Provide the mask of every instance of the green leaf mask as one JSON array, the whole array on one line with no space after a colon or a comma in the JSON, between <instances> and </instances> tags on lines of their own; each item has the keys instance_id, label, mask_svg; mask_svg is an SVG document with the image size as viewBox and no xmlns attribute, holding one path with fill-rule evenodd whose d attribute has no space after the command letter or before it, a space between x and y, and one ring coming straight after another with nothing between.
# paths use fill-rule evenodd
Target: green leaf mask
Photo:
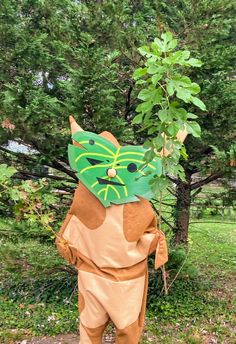
<instances>
[{"instance_id":1,"label":"green leaf mask","mask_svg":"<svg viewBox=\"0 0 236 344\"><path fill-rule=\"evenodd\" d=\"M101 202L106 208L112 204L120 204L139 201L138 195L148 199L153 196L149 184L150 179L155 175L161 175L162 166L160 158L156 158L145 166L143 160L146 150L141 146L131 146L117 147L111 142L105 138L90 132L82 131L84 132L76 132L71 138L80 144L81 148L75 145L69 145L68 149L69 161L71 168L77 172L76 175L81 181ZM109 169L115 170L116 175L112 178L107 175Z\"/></svg>"}]
</instances>

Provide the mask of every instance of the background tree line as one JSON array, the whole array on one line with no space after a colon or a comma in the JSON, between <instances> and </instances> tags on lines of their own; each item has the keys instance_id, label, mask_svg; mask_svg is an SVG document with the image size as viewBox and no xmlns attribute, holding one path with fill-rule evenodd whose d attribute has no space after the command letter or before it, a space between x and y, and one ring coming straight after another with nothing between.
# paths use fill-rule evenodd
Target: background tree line
<instances>
[{"instance_id":1,"label":"background tree line","mask_svg":"<svg viewBox=\"0 0 236 344\"><path fill-rule=\"evenodd\" d=\"M207 107L207 112L197 110L202 131L201 139L189 136L186 141L188 160L181 161L185 175L185 182L176 176L169 176L175 186L170 190L176 199L176 205L173 209L174 223L170 225L176 244L186 243L188 238L189 213L192 200L200 191L202 186L221 177L229 176L233 171L229 163L235 157L235 114L234 105L236 97L235 75L235 59L236 53L235 36L235 6L231 1L221 0L210 2L205 0L197 1L184 0L174 1L82 1L78 2L69 0L57 1L15 1L3 0L0 5L0 110L1 122L0 161L15 167L18 172L15 178L25 180L45 177L53 182L48 187L71 192L77 182L75 175L68 167L66 148L69 140L68 115L73 114L84 129L99 132L105 129L114 133L121 142L134 144L143 143L148 134L131 123L136 113L138 89L132 77L134 70L142 65L141 58L136 48L151 41L168 29L181 43L181 48L189 50L204 63L200 69L189 68L189 77L201 86L203 100ZM12 152L6 144L10 140L21 142L36 150L38 154L28 154ZM46 175L44 165L54 169L53 175ZM50 205L56 213L59 220L61 211L57 207ZM198 172L202 177L196 181L192 176ZM5 211L4 204L1 211Z\"/></svg>"},{"instance_id":2,"label":"background tree line","mask_svg":"<svg viewBox=\"0 0 236 344\"><path fill-rule=\"evenodd\" d=\"M176 343L191 344L234 342L235 313L232 301L235 265L235 227L232 221L235 215L235 185L227 183L234 175L236 126L235 105L236 95L235 76L236 36L235 32L236 16L235 4L230 0L134 0L77 1L73 0L1 0L0 5L0 242L1 279L0 292L0 342L7 344L34 336L47 336L77 332L78 314L77 310L76 271L59 256L54 245L55 233L59 228L69 206L78 181L69 167L67 157L67 145L71 141L68 118L71 113L83 128L97 133L109 129L122 144L141 144L159 137L158 128L161 121L168 125L167 111L158 115L162 117L144 130L144 114L136 110L142 108L150 94L144 90L151 79L160 81L157 70L147 80L147 75L136 76L150 59L144 46L152 47L153 41L169 31L178 42L173 52L190 51L192 56L203 61L200 68L178 64L176 68L186 82L193 81L192 92L197 93L201 87L200 99L206 104L206 111L180 99L180 103L201 126L202 134L198 137L199 127L195 125L185 141L186 152L182 148L179 170L186 177L181 179L177 172L168 174L168 189L153 200L154 206L162 221L162 228L172 243L186 246L169 244L169 260L165 270L167 296L164 292L162 273L153 271L153 256L149 262L149 291L146 333L142 343ZM224 223L217 212L222 205L234 205L234 210ZM207 185L218 178L225 180L225 185ZM159 185L161 190L167 183L161 179ZM182 111L176 114L184 119L186 113ZM157 92L157 107L162 103ZM180 94L186 100L189 91ZM153 111L154 120L159 116ZM196 211L195 203L201 203Z\"/></svg>"}]
</instances>

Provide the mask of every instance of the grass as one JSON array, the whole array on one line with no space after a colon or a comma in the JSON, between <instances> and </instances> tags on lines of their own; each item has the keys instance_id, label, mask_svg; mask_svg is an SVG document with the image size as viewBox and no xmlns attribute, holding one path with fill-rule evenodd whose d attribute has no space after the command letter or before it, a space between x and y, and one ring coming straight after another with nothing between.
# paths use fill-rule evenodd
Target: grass
<instances>
[{"instance_id":1,"label":"grass","mask_svg":"<svg viewBox=\"0 0 236 344\"><path fill-rule=\"evenodd\" d=\"M236 225L202 224L195 224L190 227L190 249L188 265L180 278L173 286L170 295L157 302L159 309L162 313L162 317L149 310L149 320L147 324L148 331L146 335L149 339L143 343L170 343L197 344L212 343L235 344L236 325L235 312L234 285L236 274ZM197 267L198 270L197 275L188 278L188 268L191 274L191 266ZM154 311L158 310L158 307L154 307Z\"/></svg>"},{"instance_id":2,"label":"grass","mask_svg":"<svg viewBox=\"0 0 236 344\"><path fill-rule=\"evenodd\" d=\"M190 228L190 251L181 272L171 288L168 296L159 296L160 290L153 291L147 314L146 329L142 344L148 343L163 344L204 344L208 343L235 344L235 332L236 326L233 302L233 283L235 278L236 254L236 225L213 223L193 223ZM2 329L0 333L0 343L9 344L32 336L51 335L62 333L76 332L78 324L76 278L63 271L57 271L63 262L57 255L55 249L49 242L41 243L34 239L13 240L7 237L1 241L0 252L3 263L1 288L0 325ZM172 279L175 271L168 271ZM167 269L172 270L171 265Z\"/></svg>"}]
</instances>

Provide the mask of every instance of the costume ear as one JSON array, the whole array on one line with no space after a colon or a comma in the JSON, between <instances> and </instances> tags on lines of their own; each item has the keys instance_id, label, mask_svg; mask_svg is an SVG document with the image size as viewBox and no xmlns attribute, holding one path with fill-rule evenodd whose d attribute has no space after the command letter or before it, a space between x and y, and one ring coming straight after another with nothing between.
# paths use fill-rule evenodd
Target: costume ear
<instances>
[{"instance_id":1,"label":"costume ear","mask_svg":"<svg viewBox=\"0 0 236 344\"><path fill-rule=\"evenodd\" d=\"M107 131L104 131L98 135L101 136L105 138L116 146L117 148L121 146L120 145L118 141L117 140L114 135Z\"/></svg>"},{"instance_id":2,"label":"costume ear","mask_svg":"<svg viewBox=\"0 0 236 344\"><path fill-rule=\"evenodd\" d=\"M77 123L74 118L74 117L70 115L69 118L70 125L71 129L71 135L76 134L74 133L84 131ZM77 146L81 148L83 147L74 140L72 140L73 145Z\"/></svg>"},{"instance_id":3,"label":"costume ear","mask_svg":"<svg viewBox=\"0 0 236 344\"><path fill-rule=\"evenodd\" d=\"M69 116L69 120L71 128L71 133L72 135L79 131L80 131L80 132L84 130L78 125L73 116Z\"/></svg>"}]
</instances>

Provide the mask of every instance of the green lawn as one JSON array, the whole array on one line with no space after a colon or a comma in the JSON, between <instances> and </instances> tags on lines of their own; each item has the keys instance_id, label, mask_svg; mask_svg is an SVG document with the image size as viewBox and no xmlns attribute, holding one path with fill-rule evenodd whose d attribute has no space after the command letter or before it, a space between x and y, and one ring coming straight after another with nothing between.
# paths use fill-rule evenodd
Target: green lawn
<instances>
[{"instance_id":1,"label":"green lawn","mask_svg":"<svg viewBox=\"0 0 236 344\"><path fill-rule=\"evenodd\" d=\"M213 223L192 223L190 231L190 248L186 258L180 265L182 267L178 277L171 287L167 296L160 295L160 290L156 289L156 296L152 294L152 302L149 306L143 343L152 343L173 344L177 343L190 344L211 343L234 344L236 326L233 302L233 289L236 272L236 225ZM65 272L56 271L62 262L51 243L39 242L35 239L16 240L11 234L11 240L6 238L1 241L0 254L3 261L0 315L0 342L5 344L35 336L48 335L76 332L78 323L77 316L77 301L76 278L69 275ZM169 271L172 280L177 271Z\"/></svg>"},{"instance_id":2,"label":"green lawn","mask_svg":"<svg viewBox=\"0 0 236 344\"><path fill-rule=\"evenodd\" d=\"M190 249L188 262L189 266L179 279L173 285L169 296L165 297L160 300L160 310L165 313L163 319L161 314L155 314L149 312L147 340L142 343L167 343L199 344L208 343L235 344L236 332L235 299L236 255L236 225L207 223L195 224L191 225L190 236ZM188 279L188 269L193 276L193 266L197 267L196 276Z\"/></svg>"}]
</instances>

